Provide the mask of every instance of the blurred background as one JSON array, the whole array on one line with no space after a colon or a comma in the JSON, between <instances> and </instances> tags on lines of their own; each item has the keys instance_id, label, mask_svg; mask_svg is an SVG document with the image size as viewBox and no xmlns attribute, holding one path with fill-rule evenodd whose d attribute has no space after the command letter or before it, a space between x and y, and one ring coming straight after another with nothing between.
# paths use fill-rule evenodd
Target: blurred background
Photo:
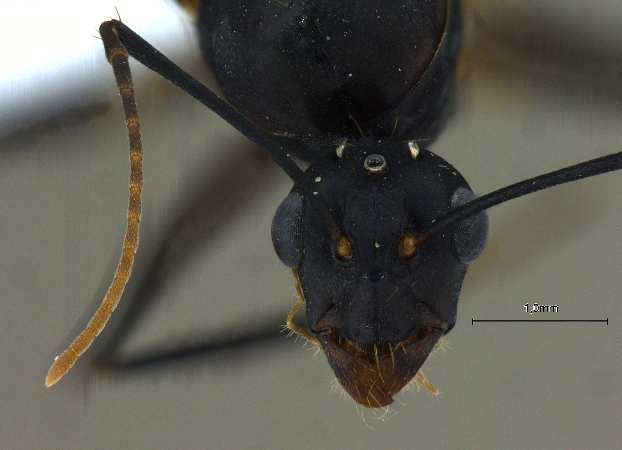
<instances>
[{"instance_id":1,"label":"blurred background","mask_svg":"<svg viewBox=\"0 0 622 450\"><path fill-rule=\"evenodd\" d=\"M114 270L125 225L128 174L127 137L120 100L96 30L101 22L119 14L125 23L202 81L215 84L199 52L193 21L171 0L124 0L84 2L66 1L4 4L0 48L3 59L0 79L0 283L1 298L0 449L289 449L410 449L622 449L622 349L620 277L622 270L622 173L610 174L541 192L490 210L491 232L487 250L467 273L456 327L448 337L450 348L429 358L425 372L442 393L438 399L416 390L402 393L391 412L358 411L352 402L331 391L332 373L325 359L278 332L295 295L290 274L274 256L269 231L272 215L291 184L261 152L221 120L173 86L136 64L132 64L145 146L143 234L132 280L112 323L77 367L56 388L47 391L42 382L52 359L82 327L102 297ZM432 149L458 167L477 192L484 193L522 179L622 149L622 33L622 4L616 0L477 0L465 5L465 32L454 115ZM182 347L191 358L158 365L147 363L123 372L98 369L92 362L113 348L121 361ZM559 313L544 313L537 318L582 319L609 318L609 324L471 324L471 319L526 319L526 302L559 305Z\"/></svg>"}]
</instances>

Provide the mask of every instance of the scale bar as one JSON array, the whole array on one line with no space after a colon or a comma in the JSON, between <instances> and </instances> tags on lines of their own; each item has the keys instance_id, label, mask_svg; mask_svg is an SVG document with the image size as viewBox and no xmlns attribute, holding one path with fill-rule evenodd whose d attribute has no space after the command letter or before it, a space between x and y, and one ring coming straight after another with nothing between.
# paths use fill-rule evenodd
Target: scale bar
<instances>
[{"instance_id":1,"label":"scale bar","mask_svg":"<svg viewBox=\"0 0 622 450\"><path fill-rule=\"evenodd\" d=\"M476 323L490 323L494 322L499 323L605 323L608 327L608 318L604 319L478 319L472 318L472 326Z\"/></svg>"}]
</instances>

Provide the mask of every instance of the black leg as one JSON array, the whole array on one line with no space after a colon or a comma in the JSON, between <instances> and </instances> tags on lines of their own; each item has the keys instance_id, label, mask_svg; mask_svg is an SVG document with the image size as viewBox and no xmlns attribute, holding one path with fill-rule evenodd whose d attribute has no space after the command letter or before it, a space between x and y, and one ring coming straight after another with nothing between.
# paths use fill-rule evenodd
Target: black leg
<instances>
[{"instance_id":1,"label":"black leg","mask_svg":"<svg viewBox=\"0 0 622 450\"><path fill-rule=\"evenodd\" d=\"M212 333L180 339L178 343L165 342L152 348L134 355L109 357L104 354L100 355L94 364L96 368L106 372L111 371L120 375L162 369L195 363L211 366L216 366L225 358L228 364L235 357L243 358L249 351L264 357L268 351L274 355L279 347L284 350L287 344L291 344L285 337L282 331L283 318L286 314L284 310L282 313L255 319L252 326L228 327L225 331L218 333Z\"/></svg>"}]
</instances>

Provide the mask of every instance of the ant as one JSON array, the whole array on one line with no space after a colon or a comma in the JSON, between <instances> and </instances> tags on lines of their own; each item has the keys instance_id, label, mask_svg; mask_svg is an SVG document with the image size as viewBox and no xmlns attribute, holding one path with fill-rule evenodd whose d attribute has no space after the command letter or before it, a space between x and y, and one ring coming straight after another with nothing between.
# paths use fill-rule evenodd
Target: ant
<instances>
[{"instance_id":1,"label":"ant","mask_svg":"<svg viewBox=\"0 0 622 450\"><path fill-rule=\"evenodd\" d=\"M183 71L119 20L106 21L99 27L108 61L112 65L123 104L129 136L131 166L127 228L118 267L104 300L82 333L56 358L45 379L48 387L62 379L103 329L119 302L130 275L138 245L142 186L142 150L139 121L129 63L129 55L194 97L267 152L295 184L276 211L271 230L273 244L280 261L292 270L298 299L287 317L287 327L323 350L342 387L357 403L370 408L385 407L413 378L435 395L439 393L419 369L437 344L456 324L458 299L468 267L483 251L488 231L487 209L510 200L563 183L622 169L622 153L612 154L531 178L478 197L458 170L423 146L442 126L460 41L459 1L455 0L411 1L389 4L375 0L340 2L282 0L231 3L225 0L198 3L198 26L202 50L212 65L227 101ZM295 315L305 306L307 327L295 323ZM310 164L304 171L301 162Z\"/></svg>"}]
</instances>

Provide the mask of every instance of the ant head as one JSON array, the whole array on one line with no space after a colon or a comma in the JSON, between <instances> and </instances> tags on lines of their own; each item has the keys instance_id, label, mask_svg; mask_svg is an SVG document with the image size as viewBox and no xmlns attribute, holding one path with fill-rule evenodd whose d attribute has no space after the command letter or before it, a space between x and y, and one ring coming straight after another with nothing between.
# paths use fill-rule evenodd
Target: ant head
<instances>
[{"instance_id":1,"label":"ant head","mask_svg":"<svg viewBox=\"0 0 622 450\"><path fill-rule=\"evenodd\" d=\"M306 302L308 326L321 344L339 380L354 399L367 406L383 406L392 402L392 395L400 390L417 372L439 338L453 327L456 319L457 301L467 266L482 251L487 233L487 218L483 212L424 239L424 230L451 209L466 203L474 197L464 178L446 161L430 152L421 149L413 142L364 141L349 147L340 146L336 158L312 165L277 210L272 227L272 237L276 251L283 263L292 268L298 276Z\"/></svg>"}]
</instances>

